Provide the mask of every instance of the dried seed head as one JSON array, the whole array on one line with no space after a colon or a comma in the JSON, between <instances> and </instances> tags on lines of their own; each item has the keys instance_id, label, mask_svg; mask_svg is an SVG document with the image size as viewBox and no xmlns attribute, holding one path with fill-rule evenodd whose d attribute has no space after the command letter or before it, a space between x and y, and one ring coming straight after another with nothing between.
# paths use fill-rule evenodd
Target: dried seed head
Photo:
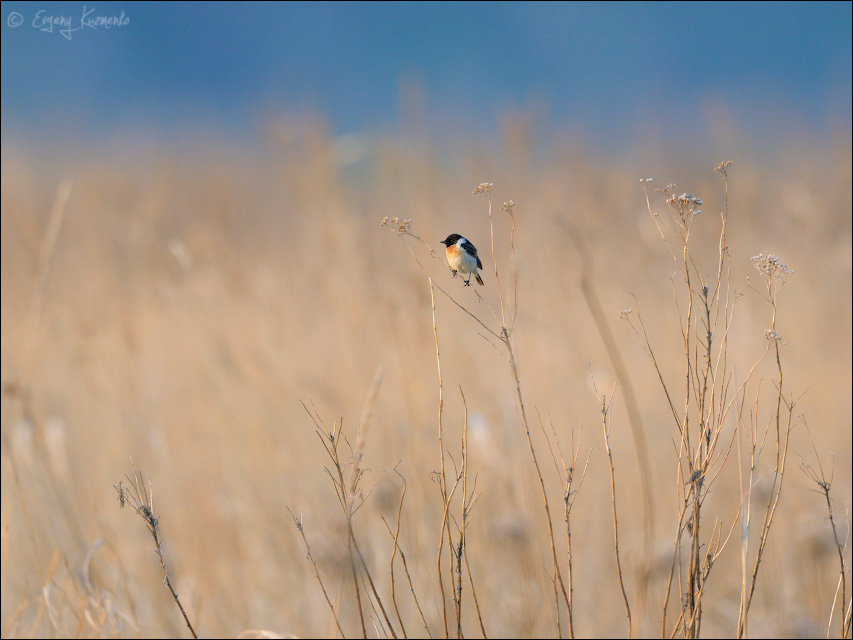
<instances>
[{"instance_id":1,"label":"dried seed head","mask_svg":"<svg viewBox=\"0 0 853 640\"><path fill-rule=\"evenodd\" d=\"M677 212L683 225L688 225L694 216L701 214L701 211L697 207L702 205L702 200L699 198L690 194L684 193L680 195L673 194L668 196L669 190L675 185L669 185L663 194L667 196L666 202L673 211Z\"/></svg>"},{"instance_id":2,"label":"dried seed head","mask_svg":"<svg viewBox=\"0 0 853 640\"><path fill-rule=\"evenodd\" d=\"M770 329L766 329L764 332L765 337L769 342L777 341L782 344L786 344L777 333L775 330Z\"/></svg>"},{"instance_id":3,"label":"dried seed head","mask_svg":"<svg viewBox=\"0 0 853 640\"><path fill-rule=\"evenodd\" d=\"M729 175L728 174L728 169L732 166L733 162L731 161L724 161L719 163L715 169L717 171L721 173L725 176Z\"/></svg>"},{"instance_id":4,"label":"dried seed head","mask_svg":"<svg viewBox=\"0 0 853 640\"><path fill-rule=\"evenodd\" d=\"M412 219L401 219L396 217L392 218L385 217L380 223L380 226L387 226L399 236L405 234L412 235L411 227Z\"/></svg>"},{"instance_id":5,"label":"dried seed head","mask_svg":"<svg viewBox=\"0 0 853 640\"><path fill-rule=\"evenodd\" d=\"M667 204L673 205L673 206L686 208L690 207L701 206L703 203L701 199L692 195L685 193L671 196L667 199Z\"/></svg>"},{"instance_id":6,"label":"dried seed head","mask_svg":"<svg viewBox=\"0 0 853 640\"><path fill-rule=\"evenodd\" d=\"M750 258L757 270L768 280L781 277L783 278L789 274L793 274L794 270L789 268L787 264L781 263L780 259L776 256L771 254L766 255L759 254Z\"/></svg>"}]
</instances>

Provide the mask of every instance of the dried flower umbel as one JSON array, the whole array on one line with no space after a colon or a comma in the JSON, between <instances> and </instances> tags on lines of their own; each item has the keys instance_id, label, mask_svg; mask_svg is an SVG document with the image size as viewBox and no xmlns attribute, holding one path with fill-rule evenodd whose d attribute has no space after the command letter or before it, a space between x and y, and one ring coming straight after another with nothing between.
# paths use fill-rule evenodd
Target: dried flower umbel
<instances>
[{"instance_id":1,"label":"dried flower umbel","mask_svg":"<svg viewBox=\"0 0 853 640\"><path fill-rule=\"evenodd\" d=\"M701 199L690 194L684 193L680 195L671 195L666 199L667 204L679 214L684 223L692 216L701 214L701 210L697 208L703 204Z\"/></svg>"},{"instance_id":2,"label":"dried flower umbel","mask_svg":"<svg viewBox=\"0 0 853 640\"><path fill-rule=\"evenodd\" d=\"M777 256L770 254L767 255L759 254L750 258L756 268L766 280L770 281L778 279L783 279L788 275L794 273L794 270L789 268L786 264L782 263Z\"/></svg>"},{"instance_id":3,"label":"dried flower umbel","mask_svg":"<svg viewBox=\"0 0 853 640\"><path fill-rule=\"evenodd\" d=\"M380 223L380 226L387 226L399 236L406 234L408 235L412 235L411 227L412 219L403 219L395 217L394 218L384 217Z\"/></svg>"},{"instance_id":4,"label":"dried flower umbel","mask_svg":"<svg viewBox=\"0 0 853 640\"><path fill-rule=\"evenodd\" d=\"M780 337L776 331L772 329L766 329L764 333L766 339L770 342L777 341L784 345L785 343Z\"/></svg>"},{"instance_id":5,"label":"dried flower umbel","mask_svg":"<svg viewBox=\"0 0 853 640\"><path fill-rule=\"evenodd\" d=\"M733 161L724 161L719 163L715 169L717 171L727 177L729 168L733 165Z\"/></svg>"}]
</instances>

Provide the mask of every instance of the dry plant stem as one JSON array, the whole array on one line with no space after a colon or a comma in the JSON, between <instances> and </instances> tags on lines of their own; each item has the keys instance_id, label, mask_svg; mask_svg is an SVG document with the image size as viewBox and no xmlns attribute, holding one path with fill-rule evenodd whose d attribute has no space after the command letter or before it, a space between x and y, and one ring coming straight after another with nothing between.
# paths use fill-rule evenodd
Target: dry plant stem
<instances>
[{"instance_id":1,"label":"dry plant stem","mask_svg":"<svg viewBox=\"0 0 853 640\"><path fill-rule=\"evenodd\" d=\"M819 493L824 496L827 506L828 517L839 559L840 572L838 585L834 598L827 625L827 638L830 634L833 614L836 606L839 592L841 596L840 637L845 639L850 633L850 616L844 613L847 604L846 587L846 567L845 554L849 537L849 522L848 526L848 539L842 543L839 536L830 493L834 472L828 480L810 432L809 436L818 466L817 471L801 459L800 465L805 474L817 485Z\"/></svg>"},{"instance_id":2,"label":"dry plant stem","mask_svg":"<svg viewBox=\"0 0 853 640\"><path fill-rule=\"evenodd\" d=\"M404 638L408 638L399 610L396 597L396 586L394 570L394 562L398 549L398 542L400 530L402 508L407 486L406 480L397 469L399 462L394 466L394 472L400 477L403 482L403 489L401 496L397 514L396 531L392 534L393 540L393 545L390 563L390 573L391 581L392 601L397 619L401 629L401 632ZM383 516L379 516L383 521L388 526ZM389 534L391 532L389 527Z\"/></svg>"},{"instance_id":3,"label":"dry plant stem","mask_svg":"<svg viewBox=\"0 0 853 640\"><path fill-rule=\"evenodd\" d=\"M566 477L566 486L564 499L565 505L566 538L567 546L567 574L569 590L568 605L568 620L570 637L575 638L573 618L573 562L571 535L571 511L577 495L581 490L588 467L592 451L590 450L583 467L577 489L572 490L577 463L577 458L580 448L580 438L579 436L577 448L573 447L572 454L571 467L565 469Z\"/></svg>"},{"instance_id":4,"label":"dry plant stem","mask_svg":"<svg viewBox=\"0 0 853 640\"><path fill-rule=\"evenodd\" d=\"M461 541L449 547L450 556L452 561L450 582L453 590L454 608L456 619L456 627L455 632L457 638L462 638L461 621L461 613L462 601L461 597L462 583L462 557L463 551ZM456 524L458 529L458 523L453 515L448 513L447 527L450 528L451 520ZM461 473L458 479L461 480Z\"/></svg>"},{"instance_id":5,"label":"dry plant stem","mask_svg":"<svg viewBox=\"0 0 853 640\"><path fill-rule=\"evenodd\" d=\"M344 509L347 522L348 546L363 632L366 638L366 630L361 603L360 591L358 583L358 572L352 552L354 548L360 564L376 601L379 606L392 637L397 638L396 633L378 594L368 567L358 546L352 523L353 515L361 505L355 506L350 497L356 495L358 482L361 476L361 471L357 466L354 470L349 492L347 491L343 474L343 466L340 461L338 453L338 446L341 440L342 420L337 432L337 436L329 434L330 446L326 448L331 457L338 475L339 498Z\"/></svg>"},{"instance_id":6,"label":"dry plant stem","mask_svg":"<svg viewBox=\"0 0 853 640\"><path fill-rule=\"evenodd\" d=\"M755 363L735 395L741 397L741 402L738 411L738 423L736 434L746 434L750 446L748 455L749 467L749 474L745 485L743 478L743 457L741 439L738 439L738 471L742 497L740 510L741 532L741 565L742 579L739 609L739 626L746 623L743 619L746 603L748 567L749 531L751 523L752 505L751 496L758 459L764 439L759 445L757 427L758 413L758 401L760 394L760 383L756 392L755 407L752 412L753 420L753 426L751 430L747 430L743 423L744 407L746 396L742 392L746 383L751 377L756 367L766 358L770 347L769 342L767 348L761 358ZM768 434L765 429L764 438Z\"/></svg>"},{"instance_id":7,"label":"dry plant stem","mask_svg":"<svg viewBox=\"0 0 853 640\"><path fill-rule=\"evenodd\" d=\"M452 540L449 531L449 520L450 516L449 511L452 500L461 480L461 474L456 476L453 486L444 500L444 507L439 538L439 545L436 563L438 568L440 582L441 580L441 557L443 552L444 538L445 532L447 530L449 551L451 556L451 589L452 587L452 571L453 567L452 562L454 557ZM449 637L449 630L445 606L444 613L445 637ZM454 591L454 607L456 612L458 612L459 605ZM444 595L443 580L440 584Z\"/></svg>"},{"instance_id":8,"label":"dry plant stem","mask_svg":"<svg viewBox=\"0 0 853 640\"><path fill-rule=\"evenodd\" d=\"M492 258L495 266L495 275L501 307L501 319L499 323L501 330L500 338L506 349L509 362L516 388L517 397L529 448L540 485L549 533L555 584L559 584L563 597L564 603L568 612L570 600L560 570L557 555L551 513L543 478L532 440L521 388L521 384L513 349L512 336L513 326L507 327L504 309L504 301L498 273L496 257L494 246L494 233L491 209L490 185L484 192L489 202L488 213L490 225L490 237ZM512 243L513 282L517 282L517 273L514 246ZM558 633L560 635L559 607L556 613ZM513 215L513 235L515 228ZM515 294L517 297L517 284Z\"/></svg>"},{"instance_id":9,"label":"dry plant stem","mask_svg":"<svg viewBox=\"0 0 853 640\"><path fill-rule=\"evenodd\" d=\"M738 628L746 632L746 599L748 588L749 533L751 524L752 512L752 489L754 485L754 477L758 460L757 408L752 412L753 420L753 427L752 431L747 431L743 423L745 396L744 394L739 411L738 430L747 434L750 446L748 454L749 468L746 489L744 489L742 466L741 439L738 440L738 453L740 484L742 497L741 516L741 590L740 594ZM756 405L758 402L760 387L756 395Z\"/></svg>"},{"instance_id":10,"label":"dry plant stem","mask_svg":"<svg viewBox=\"0 0 853 640\"><path fill-rule=\"evenodd\" d=\"M351 519L352 515L345 488L341 469L337 459L337 442L339 441L342 428L342 422L341 420L336 437L334 433L328 435L332 445L331 449L327 447L327 451L332 459L337 469L339 478L339 486L338 497L345 514L347 521L347 540L348 554L354 587L356 596L357 606L363 637L367 639L367 633L358 578L358 573L353 552L352 541L353 535Z\"/></svg>"},{"instance_id":11,"label":"dry plant stem","mask_svg":"<svg viewBox=\"0 0 853 640\"><path fill-rule=\"evenodd\" d=\"M571 511L575 500L582 487L591 455L591 449L588 455L581 473L577 488L573 490L578 457L582 435L582 430L576 448L574 444L574 431L572 431L572 442L570 467L566 465L558 435L552 421L551 428L560 458L561 467L557 466L557 462L553 450L550 446L550 441L546 436L557 471L561 476L561 480L565 485L563 500L564 504L564 515L566 526L567 567L568 603L567 616L569 628L569 638L575 637L573 618L573 574L571 528ZM555 596L556 601L559 602L556 582L554 582ZM541 429L545 432L544 425ZM540 426L542 421L540 415Z\"/></svg>"},{"instance_id":12,"label":"dry plant stem","mask_svg":"<svg viewBox=\"0 0 853 640\"><path fill-rule=\"evenodd\" d=\"M499 338L506 348L508 360L515 384L517 397L529 448L540 486L548 527L552 558L554 578L559 585L562 593L565 605L568 610L569 598L560 570L557 555L551 513L543 478L532 440L521 388L521 384L513 349L512 340L512 327L507 327L505 319L503 295L498 274L496 256L494 248L494 232L491 213L491 200L490 195L491 185L484 192L489 202L488 214L489 216L491 249L501 307L500 333ZM515 258L513 250L513 268L515 272ZM559 627L559 611L557 611L557 618ZM513 279L516 277L514 272Z\"/></svg>"},{"instance_id":13,"label":"dry plant stem","mask_svg":"<svg viewBox=\"0 0 853 640\"><path fill-rule=\"evenodd\" d=\"M511 201L504 205L504 209L510 216L512 225L510 235L510 243L512 259L513 263L512 267L513 291L512 318L510 326L514 327L518 309L517 296L518 287L517 286L517 266L514 240L516 228L515 218L512 209L515 203Z\"/></svg>"},{"instance_id":14,"label":"dry plant stem","mask_svg":"<svg viewBox=\"0 0 853 640\"><path fill-rule=\"evenodd\" d=\"M327 467L326 471L332 480L338 500L347 523L347 541L350 563L363 636L367 634L359 584L359 574L356 562L356 556L375 600L387 625L387 632L396 638L396 633L372 579L371 573L358 545L352 523L354 514L361 508L372 490L365 497L361 492L359 485L365 471L360 467L361 450L352 451L349 463L343 463L340 458L339 447L343 437L343 421L337 422L331 431L327 430L315 410L314 415L303 402L303 406L317 428L317 434L334 466L335 474ZM349 484L344 477L344 466L351 466L352 470Z\"/></svg>"},{"instance_id":15,"label":"dry plant stem","mask_svg":"<svg viewBox=\"0 0 853 640\"><path fill-rule=\"evenodd\" d=\"M363 637L367 639L367 634L361 597L355 560L352 550L352 533L348 527L347 535L348 553L352 575L360 621Z\"/></svg>"},{"instance_id":16,"label":"dry plant stem","mask_svg":"<svg viewBox=\"0 0 853 640\"><path fill-rule=\"evenodd\" d=\"M156 551L164 577L164 582L180 610L186 624L194 638L198 637L182 605L178 596L171 583L165 561L162 545L162 541L159 535L159 518L155 517L153 505L153 488L146 489L140 472L135 469L131 460L133 472L133 479L126 475L126 478L134 491L124 487L122 482L116 487L121 507L128 503L137 514L145 520L146 525L154 540Z\"/></svg>"},{"instance_id":17,"label":"dry plant stem","mask_svg":"<svg viewBox=\"0 0 853 640\"><path fill-rule=\"evenodd\" d=\"M666 635L666 616L674 575L677 569L679 591L682 595L680 616L672 634L681 630L686 638L700 636L704 588L714 562L721 550L722 528L715 523L707 550L703 553L701 540L702 506L709 489L726 463L734 441L735 433L726 449L718 452L717 447L727 415L758 363L754 365L736 393L730 397L731 374L727 372L727 348L733 302L729 296L730 271L729 250L726 243L728 178L727 171L731 163L724 162L715 169L725 176L726 203L722 211L716 274L712 279L704 280L689 248L691 228L702 200L686 194L674 195L672 184L660 191L665 196L672 224L670 229L681 243L677 253L670 244L659 216L652 211L647 186L649 181L642 181L648 212L675 264L686 298L682 307L675 278L672 283L674 300L682 336L684 360L684 388L683 409L680 415L650 344L641 315L637 313L642 334L631 324L653 362L679 433L676 487L680 510L676 532L671 569L666 588L661 620L661 635ZM681 563L682 535L686 530L691 538L686 568ZM722 336L717 330L722 315ZM720 295L724 287L727 295Z\"/></svg>"},{"instance_id":18,"label":"dry plant stem","mask_svg":"<svg viewBox=\"0 0 853 640\"><path fill-rule=\"evenodd\" d=\"M698 405L699 444L695 459L691 454L689 422L693 379L693 367L697 365L698 354L691 354L694 298L692 294L690 259L686 237L683 248L683 265L688 295L687 317L683 328L685 355L685 393L684 418L682 425L683 451L687 460L689 493L687 498L692 500L692 512L690 522L691 536L690 555L688 565L688 590L684 632L687 637L695 638L699 636L699 626L701 622L701 600L700 595L703 590L703 578L700 567L701 496L702 484L708 460L704 435L703 411L704 393L694 394ZM709 331L708 336L708 363L710 363L710 345L711 337Z\"/></svg>"},{"instance_id":19,"label":"dry plant stem","mask_svg":"<svg viewBox=\"0 0 853 640\"><path fill-rule=\"evenodd\" d=\"M467 491L468 464L468 446L467 442L468 420L467 402L460 385L460 394L462 398L464 409L464 417L462 439L462 468L460 474L462 478L462 524L458 546L456 552L457 582L456 594L457 604L457 634L459 638L463 637L461 624L462 604L462 562L464 561L479 623L483 638L487 636L482 618L473 578L467 558L467 550L466 533L470 520L470 515L476 500L476 475L470 497Z\"/></svg>"},{"instance_id":20,"label":"dry plant stem","mask_svg":"<svg viewBox=\"0 0 853 640\"><path fill-rule=\"evenodd\" d=\"M559 614L560 608L560 596L557 584L556 577L552 576L551 580L552 584L555 606L557 633L558 637L562 637L562 626ZM541 415L537 407L536 412L540 427L545 438L556 470L561 482L563 482L562 473L556 459L550 439L545 430ZM569 598L567 610L567 616L571 619L571 598L572 594L571 579L571 556L570 537L567 535L567 551L568 555L567 572L568 594ZM557 434L552 421L551 422L551 427L567 479L570 474L570 470L565 467L565 463ZM569 491L564 492L564 511L568 512L568 501ZM570 620L569 628L570 630L570 637L574 637L573 630L573 626Z\"/></svg>"},{"instance_id":21,"label":"dry plant stem","mask_svg":"<svg viewBox=\"0 0 853 640\"><path fill-rule=\"evenodd\" d=\"M336 613L335 608L328 595L318 569L316 562L313 557L303 526L303 519L301 515L297 518L291 509L287 507L290 517L303 539L307 552L307 556L313 567L315 575L321 587L325 599L329 607L338 630L342 638L345 638L346 636L342 629Z\"/></svg>"},{"instance_id":22,"label":"dry plant stem","mask_svg":"<svg viewBox=\"0 0 853 640\"><path fill-rule=\"evenodd\" d=\"M638 595L638 626L642 627L645 601L651 575L652 543L655 536L654 516L655 510L654 496L651 487L649 455L644 426L632 382L594 287L592 275L593 263L588 247L582 233L573 225L567 223L563 224L581 259L580 284L583 295L603 342L612 366L622 387L639 467L644 510L644 524L643 559Z\"/></svg>"},{"instance_id":23,"label":"dry plant stem","mask_svg":"<svg viewBox=\"0 0 853 640\"><path fill-rule=\"evenodd\" d=\"M472 575L467 556L467 546L463 551L463 555L465 563L465 566L472 592L472 599L474 600L479 626L480 624L481 633L483 638L488 638L482 617Z\"/></svg>"},{"instance_id":24,"label":"dry plant stem","mask_svg":"<svg viewBox=\"0 0 853 640\"><path fill-rule=\"evenodd\" d=\"M500 281L494 245L494 235L492 213L492 208L491 195L490 190L485 192L488 202L488 215L490 227L491 255L492 253L496 284L498 289L501 308L501 326L505 327L506 325L504 306L504 301Z\"/></svg>"},{"instance_id":25,"label":"dry plant stem","mask_svg":"<svg viewBox=\"0 0 853 640\"><path fill-rule=\"evenodd\" d=\"M549 534L554 575L560 587L565 605L569 609L569 597L560 570L557 555L551 513L543 478L533 445L521 389L521 384L513 352L510 338L506 335L504 342L508 353L511 371L515 382L517 398L519 403L525 433L541 490ZM559 611L556 615L559 619Z\"/></svg>"},{"instance_id":26,"label":"dry plant stem","mask_svg":"<svg viewBox=\"0 0 853 640\"><path fill-rule=\"evenodd\" d=\"M792 418L794 402L787 406L789 411L788 423L781 446L777 441L777 447L780 447L781 455L779 465L775 471L771 488L760 533L757 552L750 579L750 583L741 620L738 631L738 637L744 637L747 632L747 623L748 615L755 589L758 572L769 534L775 512L779 502L787 457L787 453L791 430L793 429Z\"/></svg>"},{"instance_id":27,"label":"dry plant stem","mask_svg":"<svg viewBox=\"0 0 853 640\"><path fill-rule=\"evenodd\" d=\"M841 630L840 637L843 638L849 637L851 632L850 617L850 610L848 609L847 616L843 615L847 601L846 576L845 550L847 545L840 542L838 536L837 528L833 514L831 502L829 495L830 484L828 482L821 487L824 492L835 544L838 552L839 558L840 573L839 578L839 585L841 596L841 610L842 614L840 618ZM827 636L829 635L832 615L830 614L827 631ZM833 609L834 609L838 595L833 598Z\"/></svg>"},{"instance_id":28,"label":"dry plant stem","mask_svg":"<svg viewBox=\"0 0 853 640\"><path fill-rule=\"evenodd\" d=\"M609 442L608 414L612 412L612 408L615 391L615 385L608 404L606 397L602 396L601 405L602 418L605 447L609 462L611 486L611 498L614 532L614 546L618 577L626 612L628 637L632 638L632 630L631 611L624 583L619 552L618 523L616 502L615 479L615 471L613 462L612 453Z\"/></svg>"},{"instance_id":29,"label":"dry plant stem","mask_svg":"<svg viewBox=\"0 0 853 640\"><path fill-rule=\"evenodd\" d=\"M702 561L701 568L703 578L700 589L697 595L697 601L701 602L707 582L707 578L712 566L716 560L722 553L735 528L735 522L731 527L725 541L722 541L722 523L715 522L707 547L707 550ZM684 628L686 630L694 627L694 619L689 619ZM701 615L701 608L697 608L693 613L694 617ZM671 637L677 632L678 627L675 628Z\"/></svg>"},{"instance_id":30,"label":"dry plant stem","mask_svg":"<svg viewBox=\"0 0 853 640\"><path fill-rule=\"evenodd\" d=\"M441 491L444 503L444 513L440 535L439 549L436 564L443 605L443 618L445 626L445 636L449 634L445 591L441 568L441 558L443 550L445 531L447 536L448 547L451 554L451 573L455 562L457 580L453 598L457 625L457 636L462 638L461 617L461 599L462 561L465 556L465 532L469 506L467 502L467 405L461 389L460 390L465 408L465 417L463 429L462 454L462 468L449 495L447 489L443 442L443 385L441 371L440 349L437 334L437 326L435 309L434 288L438 286L429 278L431 298L431 306L439 386L439 415L438 420L439 432L438 437L440 449L440 473ZM463 521L458 545L455 550L448 522L450 505L457 486L461 479L463 486ZM486 636L484 625L480 616L479 605L474 594L478 617L484 637ZM474 591L473 580L469 572L469 580Z\"/></svg>"},{"instance_id":31,"label":"dry plant stem","mask_svg":"<svg viewBox=\"0 0 853 640\"><path fill-rule=\"evenodd\" d=\"M697 583L698 573L696 566L698 562L698 539L700 520L700 503L698 492L694 492L695 486L693 480L695 468L693 458L690 454L690 433L689 429L691 388L691 344L693 321L693 299L690 276L688 243L689 235L689 229L683 239L682 252L683 274L688 295L686 322L682 326L685 356L685 386L683 419L681 433L688 466L688 482L693 499L692 530L691 537L692 541L688 566L688 581L687 610L685 614L692 620L697 620L695 612L699 604L696 597L696 593L701 586ZM696 629L685 627L685 635L696 638Z\"/></svg>"},{"instance_id":32,"label":"dry plant stem","mask_svg":"<svg viewBox=\"0 0 853 640\"><path fill-rule=\"evenodd\" d=\"M466 550L465 535L468 522L467 483L468 458L467 441L468 414L467 403L460 385L460 394L463 402L464 414L462 440L462 467L461 471L462 481L462 524L456 555L457 577L456 598L457 604L456 608L457 620L457 637L462 638L461 616L462 612L462 564L463 554Z\"/></svg>"},{"instance_id":33,"label":"dry plant stem","mask_svg":"<svg viewBox=\"0 0 853 640\"><path fill-rule=\"evenodd\" d=\"M393 638L397 638L397 634L385 609L372 578L371 574L353 533L352 542L357 554L365 576L369 584L375 600L379 607L385 621L388 627L388 630Z\"/></svg>"},{"instance_id":34,"label":"dry plant stem","mask_svg":"<svg viewBox=\"0 0 853 640\"><path fill-rule=\"evenodd\" d=\"M741 554L742 574L742 579L739 610L739 627L746 633L747 596L749 592L748 583L749 532L751 528L752 512L752 490L756 482L755 477L759 458L765 444L771 423L769 420L764 430L763 434L759 440L759 409L760 383L755 395L755 403L751 413L751 424L749 429L745 428L743 419L745 396L741 403L738 419L738 432L744 433L749 445L747 457L749 466L748 482L745 490L742 478L741 481L742 502L741 509L741 528L742 550ZM741 457L741 445L739 439L738 444L739 462Z\"/></svg>"},{"instance_id":35,"label":"dry plant stem","mask_svg":"<svg viewBox=\"0 0 853 640\"><path fill-rule=\"evenodd\" d=\"M688 503L683 501L678 488L682 482L677 482L677 500L682 501L682 505L675 532L675 541L673 551L673 559L665 591L661 617L661 637L667 637L666 628L666 616L674 576L678 565L679 588L681 592L681 580L680 567L677 563L679 555L681 532ZM680 432L681 428L681 421L660 368L654 351L651 346L639 308L638 300L634 297L637 318L642 335L638 329L631 323L632 328L643 344L646 352L652 362L666 397L676 425ZM679 479L682 474L681 468L682 453L684 442L682 437L678 454L679 465L678 470Z\"/></svg>"},{"instance_id":36,"label":"dry plant stem","mask_svg":"<svg viewBox=\"0 0 853 640\"><path fill-rule=\"evenodd\" d=\"M401 497L399 510L397 512L397 534L393 532L383 516L379 516L385 524L385 528L388 529L388 533L395 541L395 548L400 554L400 558L403 562L403 570L409 583L409 589L412 594L412 598L415 602L415 605L421 618L421 622L424 626L424 629L429 637L433 637L428 625L416 593L414 585L412 583L412 576L409 572L409 566L406 560L406 555L396 541L399 536L400 530L400 514L403 504Z\"/></svg>"},{"instance_id":37,"label":"dry plant stem","mask_svg":"<svg viewBox=\"0 0 853 640\"><path fill-rule=\"evenodd\" d=\"M784 278L789 272L786 265L780 265L778 271L775 264L772 270L764 270L755 262L765 281L767 299L772 309L771 326L767 336L774 346L778 376L776 382L777 392L776 410L772 420L775 425L776 436L775 443L776 453L773 480L771 486L760 532L755 560L748 585L743 580L737 637L741 638L747 634L748 615L755 589L758 572L775 513L781 494L790 436L793 426L792 422L795 400L784 401L783 394L783 375L780 352L780 340L776 331L776 296L784 283ZM787 423L783 433L781 423L783 400L787 409ZM755 465L754 459L751 466Z\"/></svg>"},{"instance_id":38,"label":"dry plant stem","mask_svg":"<svg viewBox=\"0 0 853 640\"><path fill-rule=\"evenodd\" d=\"M431 277L429 279L431 298L432 319L436 352L439 391L438 410L438 438L440 459L440 487L442 498L444 502L444 510L445 516L442 521L438 554L436 564L439 584L442 600L442 609L445 632L445 637L449 637L449 630L447 620L447 609L445 589L441 569L441 558L442 554L447 511L449 507L449 501L447 496L446 477L444 463L443 432L443 385L441 371L440 351L437 333L434 293L434 284Z\"/></svg>"}]
</instances>

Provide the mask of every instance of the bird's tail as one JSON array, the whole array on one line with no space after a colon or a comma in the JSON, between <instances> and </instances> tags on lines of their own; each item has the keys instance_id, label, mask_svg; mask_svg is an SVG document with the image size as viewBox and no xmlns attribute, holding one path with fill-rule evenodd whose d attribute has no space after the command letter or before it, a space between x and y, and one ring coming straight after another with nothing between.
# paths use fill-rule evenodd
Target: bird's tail
<instances>
[{"instance_id":1,"label":"bird's tail","mask_svg":"<svg viewBox=\"0 0 853 640\"><path fill-rule=\"evenodd\" d=\"M480 286L484 286L484 283L480 275L475 270L475 276L476 280Z\"/></svg>"}]
</instances>

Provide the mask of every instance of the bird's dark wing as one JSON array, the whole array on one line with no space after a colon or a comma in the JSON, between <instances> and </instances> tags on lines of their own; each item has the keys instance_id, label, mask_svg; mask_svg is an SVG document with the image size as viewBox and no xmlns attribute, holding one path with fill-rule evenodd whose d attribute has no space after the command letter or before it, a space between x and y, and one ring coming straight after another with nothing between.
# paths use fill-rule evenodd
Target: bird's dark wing
<instances>
[{"instance_id":1,"label":"bird's dark wing","mask_svg":"<svg viewBox=\"0 0 853 640\"><path fill-rule=\"evenodd\" d=\"M476 259L477 265L478 268L483 269L482 264L477 254L477 251L473 244L466 240L463 244L464 248L468 254Z\"/></svg>"}]
</instances>

